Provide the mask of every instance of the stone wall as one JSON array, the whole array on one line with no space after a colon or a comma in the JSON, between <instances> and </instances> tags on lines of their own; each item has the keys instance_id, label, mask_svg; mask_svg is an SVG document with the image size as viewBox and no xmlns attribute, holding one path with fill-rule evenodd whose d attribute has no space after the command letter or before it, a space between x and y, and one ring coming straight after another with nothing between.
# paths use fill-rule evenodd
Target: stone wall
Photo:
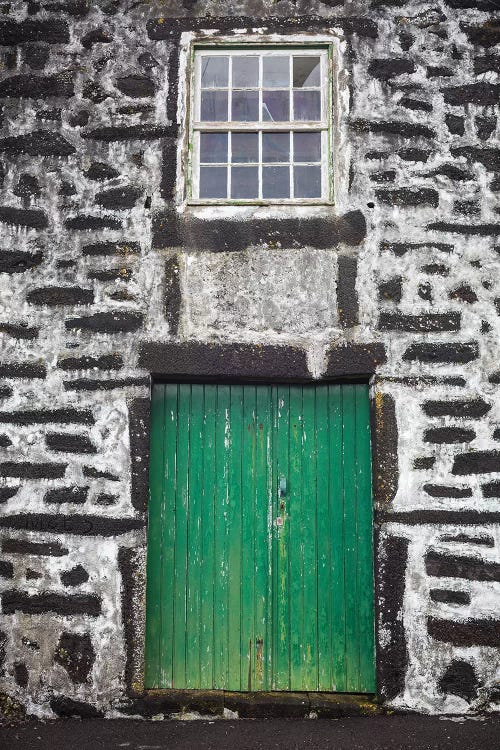
<instances>
[{"instance_id":1,"label":"stone wall","mask_svg":"<svg viewBox=\"0 0 500 750\"><path fill-rule=\"evenodd\" d=\"M141 713L145 565L150 375L206 377L329 378L372 376L376 537L378 691L389 706L430 712L459 712L498 708L500 625L500 422L499 381L500 284L498 280L500 160L497 114L500 85L500 14L497 1L483 0L400 1L268 0L142 3L121 0L4 2L0 19L2 121L0 136L0 603L0 705L6 715L22 711L41 716ZM182 30L208 29L215 33L258 27L266 31L339 30L350 97L349 116L340 125L351 151L349 192L329 219L246 220L185 218L175 212L179 40Z\"/></svg>"}]
</instances>

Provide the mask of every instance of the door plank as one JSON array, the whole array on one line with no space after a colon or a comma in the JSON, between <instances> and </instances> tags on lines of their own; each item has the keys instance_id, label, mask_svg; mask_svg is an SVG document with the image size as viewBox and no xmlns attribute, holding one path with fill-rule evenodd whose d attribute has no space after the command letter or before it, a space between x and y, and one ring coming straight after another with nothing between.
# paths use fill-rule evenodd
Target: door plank
<instances>
[{"instance_id":1,"label":"door plank","mask_svg":"<svg viewBox=\"0 0 500 750\"><path fill-rule=\"evenodd\" d=\"M213 665L214 655L213 645L214 623L214 587L216 580L214 564L214 532L215 516L214 512L216 480L215 475L215 433L217 385L204 385L204 441L202 454L203 470L203 481L201 527L202 561L200 568L201 588L200 587L201 605L200 661L200 689L211 689L214 683Z\"/></svg>"}]
</instances>

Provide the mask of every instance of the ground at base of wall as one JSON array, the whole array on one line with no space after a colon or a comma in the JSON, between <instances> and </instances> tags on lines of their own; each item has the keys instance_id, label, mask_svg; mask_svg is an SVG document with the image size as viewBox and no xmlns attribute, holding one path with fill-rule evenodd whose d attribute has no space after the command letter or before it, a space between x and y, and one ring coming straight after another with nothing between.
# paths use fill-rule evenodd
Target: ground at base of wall
<instances>
[{"instance_id":1,"label":"ground at base of wall","mask_svg":"<svg viewBox=\"0 0 500 750\"><path fill-rule=\"evenodd\" d=\"M335 750L393 750L400 747L409 750L478 750L497 747L500 734L500 716L476 717L434 717L409 715L403 716L356 717L336 720L294 720L290 719L225 721L207 720L187 721L87 720L67 720L52 722L29 722L21 726L0 729L0 745L11 750L70 750L117 750L122 747L131 750L161 750L171 748L178 750L213 750L233 750L233 748L259 750L298 750L302 748L317 750L335 747Z\"/></svg>"}]
</instances>

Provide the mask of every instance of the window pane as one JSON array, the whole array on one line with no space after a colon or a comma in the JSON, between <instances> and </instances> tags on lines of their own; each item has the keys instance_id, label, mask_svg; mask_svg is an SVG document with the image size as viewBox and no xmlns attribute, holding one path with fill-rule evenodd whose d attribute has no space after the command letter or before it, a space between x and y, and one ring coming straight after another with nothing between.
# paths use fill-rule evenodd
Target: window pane
<instances>
[{"instance_id":1,"label":"window pane","mask_svg":"<svg viewBox=\"0 0 500 750\"><path fill-rule=\"evenodd\" d=\"M262 133L262 158L263 162L278 162L289 161L289 152L290 140L289 133Z\"/></svg>"},{"instance_id":2,"label":"window pane","mask_svg":"<svg viewBox=\"0 0 500 750\"><path fill-rule=\"evenodd\" d=\"M200 119L203 121L208 121L212 122L219 121L228 121L228 95L226 91L203 91L201 94L201 104Z\"/></svg>"},{"instance_id":3,"label":"window pane","mask_svg":"<svg viewBox=\"0 0 500 750\"><path fill-rule=\"evenodd\" d=\"M234 163L258 162L258 133L232 133L232 156L231 161Z\"/></svg>"},{"instance_id":4,"label":"window pane","mask_svg":"<svg viewBox=\"0 0 500 750\"><path fill-rule=\"evenodd\" d=\"M289 91L263 91L262 114L262 121L273 121L282 122L290 120L290 106Z\"/></svg>"},{"instance_id":5,"label":"window pane","mask_svg":"<svg viewBox=\"0 0 500 750\"><path fill-rule=\"evenodd\" d=\"M234 198L249 199L258 197L258 167L232 167L231 172L231 197Z\"/></svg>"},{"instance_id":6,"label":"window pane","mask_svg":"<svg viewBox=\"0 0 500 750\"><path fill-rule=\"evenodd\" d=\"M294 198L321 198L321 168L318 166L296 166L294 169Z\"/></svg>"},{"instance_id":7,"label":"window pane","mask_svg":"<svg viewBox=\"0 0 500 750\"><path fill-rule=\"evenodd\" d=\"M200 133L200 163L227 162L228 146L228 133Z\"/></svg>"},{"instance_id":8,"label":"window pane","mask_svg":"<svg viewBox=\"0 0 500 750\"><path fill-rule=\"evenodd\" d=\"M259 75L259 58L255 56L244 56L240 57L233 57L232 80L232 88L247 87L258 87Z\"/></svg>"},{"instance_id":9,"label":"window pane","mask_svg":"<svg viewBox=\"0 0 500 750\"><path fill-rule=\"evenodd\" d=\"M233 91L232 98L232 121L258 121L258 108L259 96L258 92L248 91Z\"/></svg>"},{"instance_id":10,"label":"window pane","mask_svg":"<svg viewBox=\"0 0 500 750\"><path fill-rule=\"evenodd\" d=\"M227 198L227 167L200 167L200 189L199 194L200 198Z\"/></svg>"},{"instance_id":11,"label":"window pane","mask_svg":"<svg viewBox=\"0 0 500 750\"><path fill-rule=\"evenodd\" d=\"M315 87L320 86L320 57L307 56L305 57L293 57L293 86L298 88L307 87Z\"/></svg>"},{"instance_id":12,"label":"window pane","mask_svg":"<svg viewBox=\"0 0 500 750\"><path fill-rule=\"evenodd\" d=\"M295 132L293 136L294 142L294 162L319 162L321 159L321 134L317 133Z\"/></svg>"},{"instance_id":13,"label":"window pane","mask_svg":"<svg viewBox=\"0 0 500 750\"><path fill-rule=\"evenodd\" d=\"M289 70L289 57L271 57L263 56L263 87L288 87L290 79Z\"/></svg>"},{"instance_id":14,"label":"window pane","mask_svg":"<svg viewBox=\"0 0 500 750\"><path fill-rule=\"evenodd\" d=\"M294 120L309 121L319 121L321 118L321 108L320 91L294 91Z\"/></svg>"},{"instance_id":15,"label":"window pane","mask_svg":"<svg viewBox=\"0 0 500 750\"><path fill-rule=\"evenodd\" d=\"M228 72L229 58L227 57L215 56L201 56L201 87L228 87Z\"/></svg>"},{"instance_id":16,"label":"window pane","mask_svg":"<svg viewBox=\"0 0 500 750\"><path fill-rule=\"evenodd\" d=\"M285 167L263 167L262 173L263 187L263 198L287 198L290 196L289 187L289 166Z\"/></svg>"}]
</instances>

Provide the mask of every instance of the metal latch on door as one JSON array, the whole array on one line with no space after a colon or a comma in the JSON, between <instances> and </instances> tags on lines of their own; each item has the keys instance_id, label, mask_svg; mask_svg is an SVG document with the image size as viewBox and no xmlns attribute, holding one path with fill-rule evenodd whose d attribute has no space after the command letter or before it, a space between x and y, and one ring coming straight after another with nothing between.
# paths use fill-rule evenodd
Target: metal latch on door
<instances>
[{"instance_id":1,"label":"metal latch on door","mask_svg":"<svg viewBox=\"0 0 500 750\"><path fill-rule=\"evenodd\" d=\"M282 475L279 480L278 496L281 500L280 505L280 515L276 517L275 523L277 527L282 527L284 523L284 518L285 502L281 499L286 496L287 486L286 478Z\"/></svg>"}]
</instances>

